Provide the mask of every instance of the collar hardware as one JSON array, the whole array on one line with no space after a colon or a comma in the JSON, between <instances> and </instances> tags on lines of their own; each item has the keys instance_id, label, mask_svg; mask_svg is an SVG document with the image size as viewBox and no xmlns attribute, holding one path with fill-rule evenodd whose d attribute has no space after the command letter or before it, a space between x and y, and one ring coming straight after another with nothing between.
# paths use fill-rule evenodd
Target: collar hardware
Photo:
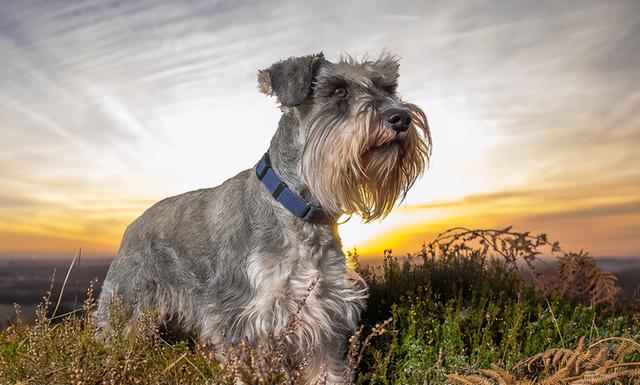
<instances>
[{"instance_id":1,"label":"collar hardware","mask_svg":"<svg viewBox=\"0 0 640 385\"><path fill-rule=\"evenodd\" d=\"M265 186L274 199L275 199L290 212L297 217L306 221L311 222L318 218L322 211L320 207L310 204L302 197L295 192L284 182L279 178L272 166L268 153L265 153L254 169L257 177Z\"/></svg>"}]
</instances>

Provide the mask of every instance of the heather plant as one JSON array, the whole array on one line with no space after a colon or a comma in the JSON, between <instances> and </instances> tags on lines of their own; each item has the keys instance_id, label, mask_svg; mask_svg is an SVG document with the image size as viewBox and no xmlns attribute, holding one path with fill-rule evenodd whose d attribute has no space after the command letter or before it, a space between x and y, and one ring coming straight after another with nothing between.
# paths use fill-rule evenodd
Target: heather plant
<instances>
[{"instance_id":1,"label":"heather plant","mask_svg":"<svg viewBox=\"0 0 640 385\"><path fill-rule=\"evenodd\" d=\"M352 255L357 269L370 286L370 298L360 329L350 340L346 359L353 384L570 384L631 383L638 380L640 363L640 315L638 304L631 301L621 305L613 276L598 269L586 253L566 253L544 236L513 232L509 229L477 231L455 229L442 234L415 254L398 259L388 250L380 267L360 266L356 255ZM68 314L57 314L49 291L38 309L35 324L21 322L19 306L11 326L0 332L0 384L297 384L306 363L305 356L294 366L285 359L284 351L298 321L294 318L285 332L255 346L245 341L233 346L217 346L198 342L193 335L170 336L156 325L153 314L144 314L132 324L117 302L113 303L115 316L108 330L99 332L94 317L95 303L92 285L82 308ZM556 256L559 262L549 276L537 271L535 261L543 254Z\"/></svg>"},{"instance_id":2,"label":"heather plant","mask_svg":"<svg viewBox=\"0 0 640 385\"><path fill-rule=\"evenodd\" d=\"M364 318L365 322L374 322L391 316L393 321L388 328L390 332L373 341L358 380L361 384L444 383L449 373L469 373L479 368L490 368L493 363L509 370L526 357L554 348L563 348L576 344L584 335L591 342L612 336L629 336L638 340L640 328L634 320L634 312L627 304L623 307L618 303L619 291L613 276L598 269L587 254L564 253L557 243L550 243L545 235L512 232L510 228L499 230L472 230L457 228L443 233L432 242L423 246L420 252L398 259L387 249L383 264L377 267L355 265L370 286L369 306ZM539 273L534 262L545 252L560 260L549 276ZM524 281L523 274L533 278L531 284ZM574 285L561 284L567 282L580 282Z\"/></svg>"}]
</instances>

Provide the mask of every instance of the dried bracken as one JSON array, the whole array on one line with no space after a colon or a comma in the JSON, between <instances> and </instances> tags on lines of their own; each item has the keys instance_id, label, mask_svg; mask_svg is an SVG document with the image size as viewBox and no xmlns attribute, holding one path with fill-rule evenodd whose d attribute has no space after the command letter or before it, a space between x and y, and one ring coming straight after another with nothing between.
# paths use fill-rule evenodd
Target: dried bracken
<instances>
[{"instance_id":1,"label":"dried bracken","mask_svg":"<svg viewBox=\"0 0 640 385\"><path fill-rule=\"evenodd\" d=\"M558 295L566 301L588 305L597 305L614 306L622 290L616 285L616 276L600 269L593 258L583 251L576 253L563 251L558 242L550 242L545 234L532 235L528 232L523 233L512 231L511 226L504 229L474 230L458 227L440 234L433 242L425 245L419 255L425 258L433 258L444 255L469 255L480 249L483 255L501 257L514 268L519 260L525 263L538 290L545 296ZM551 275L546 277L541 274L535 262L544 254L556 257L557 261Z\"/></svg>"},{"instance_id":2,"label":"dried bracken","mask_svg":"<svg viewBox=\"0 0 640 385\"><path fill-rule=\"evenodd\" d=\"M628 338L611 338L598 341L588 346L585 342L587 337L582 337L575 349L551 349L526 359L514 367L511 373L495 365L492 370L480 370L479 373L465 376L452 374L447 376L450 383L454 385L527 385L531 384L548 385L584 385L633 383L634 379L640 378L640 362L627 360L640 350L640 344Z\"/></svg>"}]
</instances>

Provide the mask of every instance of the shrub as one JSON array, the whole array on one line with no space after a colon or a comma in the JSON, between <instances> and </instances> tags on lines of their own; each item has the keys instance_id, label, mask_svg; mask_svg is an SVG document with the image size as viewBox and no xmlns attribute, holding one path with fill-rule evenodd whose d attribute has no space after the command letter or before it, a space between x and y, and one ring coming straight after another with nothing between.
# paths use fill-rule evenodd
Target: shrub
<instances>
[{"instance_id":1,"label":"shrub","mask_svg":"<svg viewBox=\"0 0 640 385\"><path fill-rule=\"evenodd\" d=\"M632 310L627 307L623 309L617 302L619 291L612 276L598 269L587 254L564 253L557 243L549 243L546 236L512 232L510 228L502 230L472 230L456 228L442 234L415 254L399 260L387 249L382 265L357 267L370 287L370 300L363 322L373 322L392 317L389 332L372 343L358 379L361 384L444 383L447 373L467 373L496 364L509 369L528 356L553 348L563 348L577 343L582 336L587 336L590 343L601 337L630 335L638 338L639 327L632 319ZM537 271L534 262L545 251L559 258L559 263L547 278ZM532 284L525 283L523 272L534 278ZM577 283L568 286L564 282Z\"/></svg>"}]
</instances>

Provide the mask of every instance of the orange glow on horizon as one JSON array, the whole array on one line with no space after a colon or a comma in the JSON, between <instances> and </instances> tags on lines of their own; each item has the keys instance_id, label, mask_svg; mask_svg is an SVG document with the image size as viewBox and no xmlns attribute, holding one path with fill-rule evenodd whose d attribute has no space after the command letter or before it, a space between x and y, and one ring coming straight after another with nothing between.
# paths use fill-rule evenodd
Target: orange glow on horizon
<instances>
[{"instance_id":1,"label":"orange glow on horizon","mask_svg":"<svg viewBox=\"0 0 640 385\"><path fill-rule=\"evenodd\" d=\"M633 193L633 189L625 189L609 197L601 196L596 190L590 194L582 193L579 200L572 191L549 190L481 195L458 200L430 204L399 207L386 219L379 223L363 224L354 218L339 228L345 250L356 249L363 261L379 258L385 249L393 249L395 256L419 251L423 243L432 240L440 233L452 227L461 226L471 228L501 228L514 225L515 230L549 234L551 239L560 241L563 247L568 250L586 249L596 256L636 256L640 246L635 230L640 230L640 213L631 209L640 205ZM18 256L28 254L49 254L72 255L80 246L87 255L114 256L126 226L146 209L142 201L126 210L119 210L111 214L87 214L65 219L63 213L56 213L54 221L47 221L46 216L33 216L31 221L26 221L14 226L0 223L0 256ZM564 203L560 196L573 197Z\"/></svg>"}]
</instances>

